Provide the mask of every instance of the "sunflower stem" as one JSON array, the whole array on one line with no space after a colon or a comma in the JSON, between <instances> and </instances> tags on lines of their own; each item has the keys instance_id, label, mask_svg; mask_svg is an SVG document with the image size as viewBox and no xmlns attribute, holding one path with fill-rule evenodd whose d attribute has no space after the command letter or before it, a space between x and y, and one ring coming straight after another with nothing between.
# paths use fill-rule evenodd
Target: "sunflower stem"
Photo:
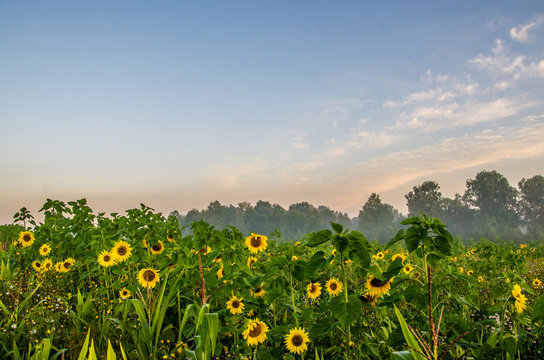
<instances>
[{"instance_id":1,"label":"sunflower stem","mask_svg":"<svg viewBox=\"0 0 544 360\"><path fill-rule=\"evenodd\" d=\"M200 251L198 251L199 271L200 271L201 281L201 299L202 305L206 305L205 283L203 271L203 269Z\"/></svg>"},{"instance_id":2,"label":"sunflower stem","mask_svg":"<svg viewBox=\"0 0 544 360\"><path fill-rule=\"evenodd\" d=\"M349 301L347 283L347 279L345 271L343 255L341 252L340 256L341 262L340 261L342 271L344 291L345 301L347 305ZM351 337L350 324L348 324L347 327L348 344L351 343Z\"/></svg>"},{"instance_id":3,"label":"sunflower stem","mask_svg":"<svg viewBox=\"0 0 544 360\"><path fill-rule=\"evenodd\" d=\"M294 319L295 317L295 321L297 328L299 325L298 320L296 312L296 308L294 296L294 291L292 281L292 273L290 265L289 267L289 281L291 293L291 297L293 309Z\"/></svg>"}]
</instances>

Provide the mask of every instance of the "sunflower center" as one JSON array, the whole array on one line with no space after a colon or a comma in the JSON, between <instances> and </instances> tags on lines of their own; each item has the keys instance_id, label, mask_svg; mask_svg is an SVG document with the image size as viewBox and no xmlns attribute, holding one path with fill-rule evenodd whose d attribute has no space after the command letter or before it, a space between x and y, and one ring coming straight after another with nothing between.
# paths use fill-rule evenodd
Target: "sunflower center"
<instances>
[{"instance_id":1,"label":"sunflower center","mask_svg":"<svg viewBox=\"0 0 544 360\"><path fill-rule=\"evenodd\" d=\"M337 289L337 284L334 282L332 282L329 287L330 287L331 291L332 289L333 291Z\"/></svg>"},{"instance_id":2,"label":"sunflower center","mask_svg":"<svg viewBox=\"0 0 544 360\"><path fill-rule=\"evenodd\" d=\"M261 246L262 242L261 238L258 236L253 236L250 242L252 247L256 248Z\"/></svg>"},{"instance_id":3,"label":"sunflower center","mask_svg":"<svg viewBox=\"0 0 544 360\"><path fill-rule=\"evenodd\" d=\"M38 261L37 263L36 261L35 266L39 268L40 266L41 268L41 265Z\"/></svg>"},{"instance_id":4,"label":"sunflower center","mask_svg":"<svg viewBox=\"0 0 544 360\"><path fill-rule=\"evenodd\" d=\"M152 249L155 251L160 251L162 248L161 244L156 244L152 246Z\"/></svg>"},{"instance_id":5,"label":"sunflower center","mask_svg":"<svg viewBox=\"0 0 544 360\"><path fill-rule=\"evenodd\" d=\"M70 269L71 264L69 263L71 262L64 262L63 265L64 268L69 269Z\"/></svg>"},{"instance_id":6,"label":"sunflower center","mask_svg":"<svg viewBox=\"0 0 544 360\"><path fill-rule=\"evenodd\" d=\"M385 286L386 282L382 282L382 281L376 278L373 278L370 282L371 286L376 287L380 287Z\"/></svg>"},{"instance_id":7,"label":"sunflower center","mask_svg":"<svg viewBox=\"0 0 544 360\"><path fill-rule=\"evenodd\" d=\"M234 300L233 302L232 300L231 307L234 308L235 308L235 309L240 307L240 302L238 300Z\"/></svg>"},{"instance_id":8,"label":"sunflower center","mask_svg":"<svg viewBox=\"0 0 544 360\"><path fill-rule=\"evenodd\" d=\"M255 338L253 337L257 337L261 334L262 330L261 325L257 323L255 323L252 329L249 333L249 336Z\"/></svg>"},{"instance_id":9,"label":"sunflower center","mask_svg":"<svg viewBox=\"0 0 544 360\"><path fill-rule=\"evenodd\" d=\"M31 236L28 234L24 234L23 236L23 240L27 242L30 241L31 241Z\"/></svg>"},{"instance_id":10,"label":"sunflower center","mask_svg":"<svg viewBox=\"0 0 544 360\"><path fill-rule=\"evenodd\" d=\"M304 342L304 340L302 336L298 334L296 334L292 337L291 341L292 345L296 346L297 347L301 346Z\"/></svg>"},{"instance_id":11,"label":"sunflower center","mask_svg":"<svg viewBox=\"0 0 544 360\"><path fill-rule=\"evenodd\" d=\"M122 295L126 297L128 294L129 293L125 290L125 292L124 290L122 294L124 294Z\"/></svg>"},{"instance_id":12,"label":"sunflower center","mask_svg":"<svg viewBox=\"0 0 544 360\"><path fill-rule=\"evenodd\" d=\"M118 246L117 253L122 256L126 254L127 254L127 248L124 246L120 246L119 248Z\"/></svg>"},{"instance_id":13,"label":"sunflower center","mask_svg":"<svg viewBox=\"0 0 544 360\"><path fill-rule=\"evenodd\" d=\"M312 284L311 287L310 292L313 293L317 291L316 286Z\"/></svg>"},{"instance_id":14,"label":"sunflower center","mask_svg":"<svg viewBox=\"0 0 544 360\"><path fill-rule=\"evenodd\" d=\"M151 270L146 270L143 274L143 278L148 282L152 282L155 278L156 277L155 273Z\"/></svg>"},{"instance_id":15,"label":"sunflower center","mask_svg":"<svg viewBox=\"0 0 544 360\"><path fill-rule=\"evenodd\" d=\"M256 293L260 293L262 290L261 286L258 286L255 291Z\"/></svg>"},{"instance_id":16,"label":"sunflower center","mask_svg":"<svg viewBox=\"0 0 544 360\"><path fill-rule=\"evenodd\" d=\"M111 259L110 255L104 255L103 259L105 262L109 262Z\"/></svg>"}]
</instances>

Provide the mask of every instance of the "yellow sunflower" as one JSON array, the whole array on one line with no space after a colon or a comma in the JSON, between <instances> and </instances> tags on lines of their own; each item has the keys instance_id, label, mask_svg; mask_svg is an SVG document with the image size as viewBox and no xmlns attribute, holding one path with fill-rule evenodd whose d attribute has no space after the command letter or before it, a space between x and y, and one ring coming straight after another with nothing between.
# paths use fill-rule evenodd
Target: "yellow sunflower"
<instances>
[{"instance_id":1,"label":"yellow sunflower","mask_svg":"<svg viewBox=\"0 0 544 360\"><path fill-rule=\"evenodd\" d=\"M35 238L32 232L30 231L22 231L24 232L20 232L19 235L18 242L23 246L21 247L26 247L30 246L34 243L35 239Z\"/></svg>"},{"instance_id":2,"label":"yellow sunflower","mask_svg":"<svg viewBox=\"0 0 544 360\"><path fill-rule=\"evenodd\" d=\"M458 267L459 272L463 273L464 271L463 267Z\"/></svg>"},{"instance_id":3,"label":"yellow sunflower","mask_svg":"<svg viewBox=\"0 0 544 360\"><path fill-rule=\"evenodd\" d=\"M55 271L58 272L66 272L63 269L62 264L63 266L63 262L62 261L60 262L56 262L54 266Z\"/></svg>"},{"instance_id":4,"label":"yellow sunflower","mask_svg":"<svg viewBox=\"0 0 544 360\"><path fill-rule=\"evenodd\" d=\"M39 261L33 261L32 265L35 270L39 272L41 272L43 269L42 263Z\"/></svg>"},{"instance_id":5,"label":"yellow sunflower","mask_svg":"<svg viewBox=\"0 0 544 360\"><path fill-rule=\"evenodd\" d=\"M531 248L530 249L531 253L533 253L537 250L533 247Z\"/></svg>"},{"instance_id":6,"label":"yellow sunflower","mask_svg":"<svg viewBox=\"0 0 544 360\"><path fill-rule=\"evenodd\" d=\"M125 300L131 297L131 291L129 290L125 287L119 291L119 295L122 300Z\"/></svg>"},{"instance_id":7,"label":"yellow sunflower","mask_svg":"<svg viewBox=\"0 0 544 360\"><path fill-rule=\"evenodd\" d=\"M215 263L222 262L222 253L218 255L212 262Z\"/></svg>"},{"instance_id":8,"label":"yellow sunflower","mask_svg":"<svg viewBox=\"0 0 544 360\"><path fill-rule=\"evenodd\" d=\"M223 266L221 266L221 267L217 272L216 274L218 279L220 279L225 276L225 274Z\"/></svg>"},{"instance_id":9,"label":"yellow sunflower","mask_svg":"<svg viewBox=\"0 0 544 360\"><path fill-rule=\"evenodd\" d=\"M296 354L301 354L308 349L307 344L310 340L308 334L304 328L300 328L294 327L296 328L291 329L285 339L285 344L287 348L291 353Z\"/></svg>"},{"instance_id":10,"label":"yellow sunflower","mask_svg":"<svg viewBox=\"0 0 544 360\"><path fill-rule=\"evenodd\" d=\"M478 276L477 281L478 279L478 282L482 283L486 280L481 276Z\"/></svg>"},{"instance_id":11,"label":"yellow sunflower","mask_svg":"<svg viewBox=\"0 0 544 360\"><path fill-rule=\"evenodd\" d=\"M200 248L200 253L201 255L205 255L209 254L212 250L209 246L206 245L206 246L201 249Z\"/></svg>"},{"instance_id":12,"label":"yellow sunflower","mask_svg":"<svg viewBox=\"0 0 544 360\"><path fill-rule=\"evenodd\" d=\"M120 240L115 243L113 248L111 252L115 261L119 263L125 261L131 256L132 250L131 246L128 242Z\"/></svg>"},{"instance_id":13,"label":"yellow sunflower","mask_svg":"<svg viewBox=\"0 0 544 360\"><path fill-rule=\"evenodd\" d=\"M254 291L250 289L250 293L256 298L259 298L264 296L265 294L265 292L262 286L263 286L262 282Z\"/></svg>"},{"instance_id":14,"label":"yellow sunflower","mask_svg":"<svg viewBox=\"0 0 544 360\"><path fill-rule=\"evenodd\" d=\"M43 270L46 271L50 271L53 266L51 259L45 259L42 264Z\"/></svg>"},{"instance_id":15,"label":"yellow sunflower","mask_svg":"<svg viewBox=\"0 0 544 360\"><path fill-rule=\"evenodd\" d=\"M139 284L143 287L154 288L159 281L160 276L157 270L152 269L148 268L141 269L137 276Z\"/></svg>"},{"instance_id":16,"label":"yellow sunflower","mask_svg":"<svg viewBox=\"0 0 544 360\"><path fill-rule=\"evenodd\" d=\"M164 245L162 241L160 239L157 243L152 246L151 246L150 250L152 254L161 254L164 250Z\"/></svg>"},{"instance_id":17,"label":"yellow sunflower","mask_svg":"<svg viewBox=\"0 0 544 360\"><path fill-rule=\"evenodd\" d=\"M537 278L535 278L532 283L533 285L533 287L537 288L541 286L542 284L542 282Z\"/></svg>"},{"instance_id":18,"label":"yellow sunflower","mask_svg":"<svg viewBox=\"0 0 544 360\"><path fill-rule=\"evenodd\" d=\"M172 234L168 234L167 237L167 241L170 242L174 242L174 238Z\"/></svg>"},{"instance_id":19,"label":"yellow sunflower","mask_svg":"<svg viewBox=\"0 0 544 360\"><path fill-rule=\"evenodd\" d=\"M414 269L410 264L406 264L403 269L404 273L407 275L409 275L412 270Z\"/></svg>"},{"instance_id":20,"label":"yellow sunflower","mask_svg":"<svg viewBox=\"0 0 544 360\"><path fill-rule=\"evenodd\" d=\"M404 262L407 256L406 254L402 254L401 253L393 255L392 259L390 260L395 261L397 259L401 259L401 262Z\"/></svg>"},{"instance_id":21,"label":"yellow sunflower","mask_svg":"<svg viewBox=\"0 0 544 360\"><path fill-rule=\"evenodd\" d=\"M244 308L244 304L242 302L243 299L241 297L240 299L235 296L233 296L227 301L226 306L227 304L227 309L234 315L238 314L242 314Z\"/></svg>"},{"instance_id":22,"label":"yellow sunflower","mask_svg":"<svg viewBox=\"0 0 544 360\"><path fill-rule=\"evenodd\" d=\"M114 259L112 255L109 251L105 250L103 250L99 255L97 260L99 264L100 265L104 267L109 267L115 264Z\"/></svg>"},{"instance_id":23,"label":"yellow sunflower","mask_svg":"<svg viewBox=\"0 0 544 360\"><path fill-rule=\"evenodd\" d=\"M474 273L473 272L472 270L468 270L467 273L468 276L470 276Z\"/></svg>"},{"instance_id":24,"label":"yellow sunflower","mask_svg":"<svg viewBox=\"0 0 544 360\"><path fill-rule=\"evenodd\" d=\"M294 255L292 257L292 261L297 261L298 259L298 257Z\"/></svg>"},{"instance_id":25,"label":"yellow sunflower","mask_svg":"<svg viewBox=\"0 0 544 360\"><path fill-rule=\"evenodd\" d=\"M265 236L252 233L250 236L246 237L246 245L250 251L252 253L256 253L261 252L265 250L267 246L267 242L268 238Z\"/></svg>"},{"instance_id":26,"label":"yellow sunflower","mask_svg":"<svg viewBox=\"0 0 544 360\"><path fill-rule=\"evenodd\" d=\"M60 272L66 272L70 271L72 267L75 263L75 260L72 258L68 258L63 261L59 263L62 264L59 266Z\"/></svg>"},{"instance_id":27,"label":"yellow sunflower","mask_svg":"<svg viewBox=\"0 0 544 360\"><path fill-rule=\"evenodd\" d=\"M393 280L391 279L385 282L382 281L376 278L372 275L370 275L366 283L366 287L372 295L380 296L388 292L391 286L391 284Z\"/></svg>"},{"instance_id":28,"label":"yellow sunflower","mask_svg":"<svg viewBox=\"0 0 544 360\"><path fill-rule=\"evenodd\" d=\"M248 257L247 266L252 269L254 268L254 264L256 264L258 260L256 257Z\"/></svg>"},{"instance_id":29,"label":"yellow sunflower","mask_svg":"<svg viewBox=\"0 0 544 360\"><path fill-rule=\"evenodd\" d=\"M320 296L322 287L321 286L319 282L315 283L310 283L307 287L307 296L311 299L315 299Z\"/></svg>"},{"instance_id":30,"label":"yellow sunflower","mask_svg":"<svg viewBox=\"0 0 544 360\"><path fill-rule=\"evenodd\" d=\"M257 319L253 320L250 320L246 328L242 334L248 345L257 345L264 342L267 338L266 333L268 331L268 327L265 323Z\"/></svg>"},{"instance_id":31,"label":"yellow sunflower","mask_svg":"<svg viewBox=\"0 0 544 360\"><path fill-rule=\"evenodd\" d=\"M366 303L372 306L375 306L379 297L367 291L361 296L361 300L365 303Z\"/></svg>"},{"instance_id":32,"label":"yellow sunflower","mask_svg":"<svg viewBox=\"0 0 544 360\"><path fill-rule=\"evenodd\" d=\"M51 248L49 244L44 244L40 247L39 252L39 253L41 256L45 256L49 254L51 250Z\"/></svg>"},{"instance_id":33,"label":"yellow sunflower","mask_svg":"<svg viewBox=\"0 0 544 360\"><path fill-rule=\"evenodd\" d=\"M326 289L330 296L334 297L341 293L343 290L343 285L339 280L335 278L332 278L327 281L326 285Z\"/></svg>"}]
</instances>

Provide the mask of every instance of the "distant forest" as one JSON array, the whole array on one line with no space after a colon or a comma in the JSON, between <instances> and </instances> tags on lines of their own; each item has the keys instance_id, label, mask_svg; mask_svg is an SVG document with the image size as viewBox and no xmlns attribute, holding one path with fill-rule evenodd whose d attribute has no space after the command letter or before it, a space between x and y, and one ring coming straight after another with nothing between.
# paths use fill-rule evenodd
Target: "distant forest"
<instances>
[{"instance_id":1,"label":"distant forest","mask_svg":"<svg viewBox=\"0 0 544 360\"><path fill-rule=\"evenodd\" d=\"M359 230L370 240L376 240L382 243L387 241L394 236L398 229L404 228L400 222L409 217L422 214L440 218L452 234L464 240L484 238L523 241L544 240L544 176L538 175L519 181L517 188L513 187L503 175L495 171L480 171L474 179L467 180L464 194L455 194L454 198L443 197L438 183L434 181L426 181L412 189L405 196L408 214L402 214L391 205L383 202L378 194L372 193L359 212L357 217L351 218L345 213L333 210L326 206L315 206L306 202L292 204L286 209L280 205L260 200L254 206L247 202L226 206L214 200L206 209L200 210L194 209L183 215L176 211L169 214L177 217L181 227L187 226L183 233L189 232L188 225L195 221L202 220L220 229L229 225L237 228L247 235L252 232L268 235L278 231L283 241L295 241L309 233L330 228L330 222L339 223L352 230Z\"/></svg>"}]
</instances>

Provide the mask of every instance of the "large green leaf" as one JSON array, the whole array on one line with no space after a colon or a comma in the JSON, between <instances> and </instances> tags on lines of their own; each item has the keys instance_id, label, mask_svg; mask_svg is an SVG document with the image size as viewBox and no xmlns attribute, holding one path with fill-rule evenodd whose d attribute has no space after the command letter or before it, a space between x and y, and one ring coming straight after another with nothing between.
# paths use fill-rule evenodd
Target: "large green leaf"
<instances>
[{"instance_id":1,"label":"large green leaf","mask_svg":"<svg viewBox=\"0 0 544 360\"><path fill-rule=\"evenodd\" d=\"M544 295L542 295L536 302L533 307L532 316L531 314L532 321L540 321L544 320Z\"/></svg>"},{"instance_id":2,"label":"large green leaf","mask_svg":"<svg viewBox=\"0 0 544 360\"><path fill-rule=\"evenodd\" d=\"M334 316L340 323L342 327L347 328L347 326L358 319L362 311L362 303L358 296L359 295L352 295L348 298L348 302L346 304L344 296L337 296L333 298L330 302L330 309Z\"/></svg>"},{"instance_id":3,"label":"large green leaf","mask_svg":"<svg viewBox=\"0 0 544 360\"><path fill-rule=\"evenodd\" d=\"M312 256L308 262L305 267L304 274L305 272L305 278L308 279L312 278L317 270L325 265L327 261L324 257L325 253L322 251L318 251Z\"/></svg>"},{"instance_id":4,"label":"large green leaf","mask_svg":"<svg viewBox=\"0 0 544 360\"><path fill-rule=\"evenodd\" d=\"M342 235L336 234L332 237L332 243L338 252L342 253L348 246L349 241L347 237Z\"/></svg>"},{"instance_id":5,"label":"large green leaf","mask_svg":"<svg viewBox=\"0 0 544 360\"><path fill-rule=\"evenodd\" d=\"M343 230L343 225L337 223L331 222L330 223L330 224L332 228L337 234L341 234Z\"/></svg>"},{"instance_id":6,"label":"large green leaf","mask_svg":"<svg viewBox=\"0 0 544 360\"><path fill-rule=\"evenodd\" d=\"M320 231L312 234L309 239L305 246L310 247L315 247L326 242L330 240L332 236L332 232L329 230L322 230Z\"/></svg>"},{"instance_id":7,"label":"large green leaf","mask_svg":"<svg viewBox=\"0 0 544 360\"><path fill-rule=\"evenodd\" d=\"M364 268L368 268L371 262L370 245L368 241L363 234L357 231L353 231L347 235L350 252L354 252L359 260L359 264Z\"/></svg>"},{"instance_id":8,"label":"large green leaf","mask_svg":"<svg viewBox=\"0 0 544 360\"><path fill-rule=\"evenodd\" d=\"M420 354L423 352L418 342L415 337L410 330L404 318L398 308L394 304L394 310L401 327L406 342L411 349L411 354L415 360L425 360L425 357Z\"/></svg>"}]
</instances>

